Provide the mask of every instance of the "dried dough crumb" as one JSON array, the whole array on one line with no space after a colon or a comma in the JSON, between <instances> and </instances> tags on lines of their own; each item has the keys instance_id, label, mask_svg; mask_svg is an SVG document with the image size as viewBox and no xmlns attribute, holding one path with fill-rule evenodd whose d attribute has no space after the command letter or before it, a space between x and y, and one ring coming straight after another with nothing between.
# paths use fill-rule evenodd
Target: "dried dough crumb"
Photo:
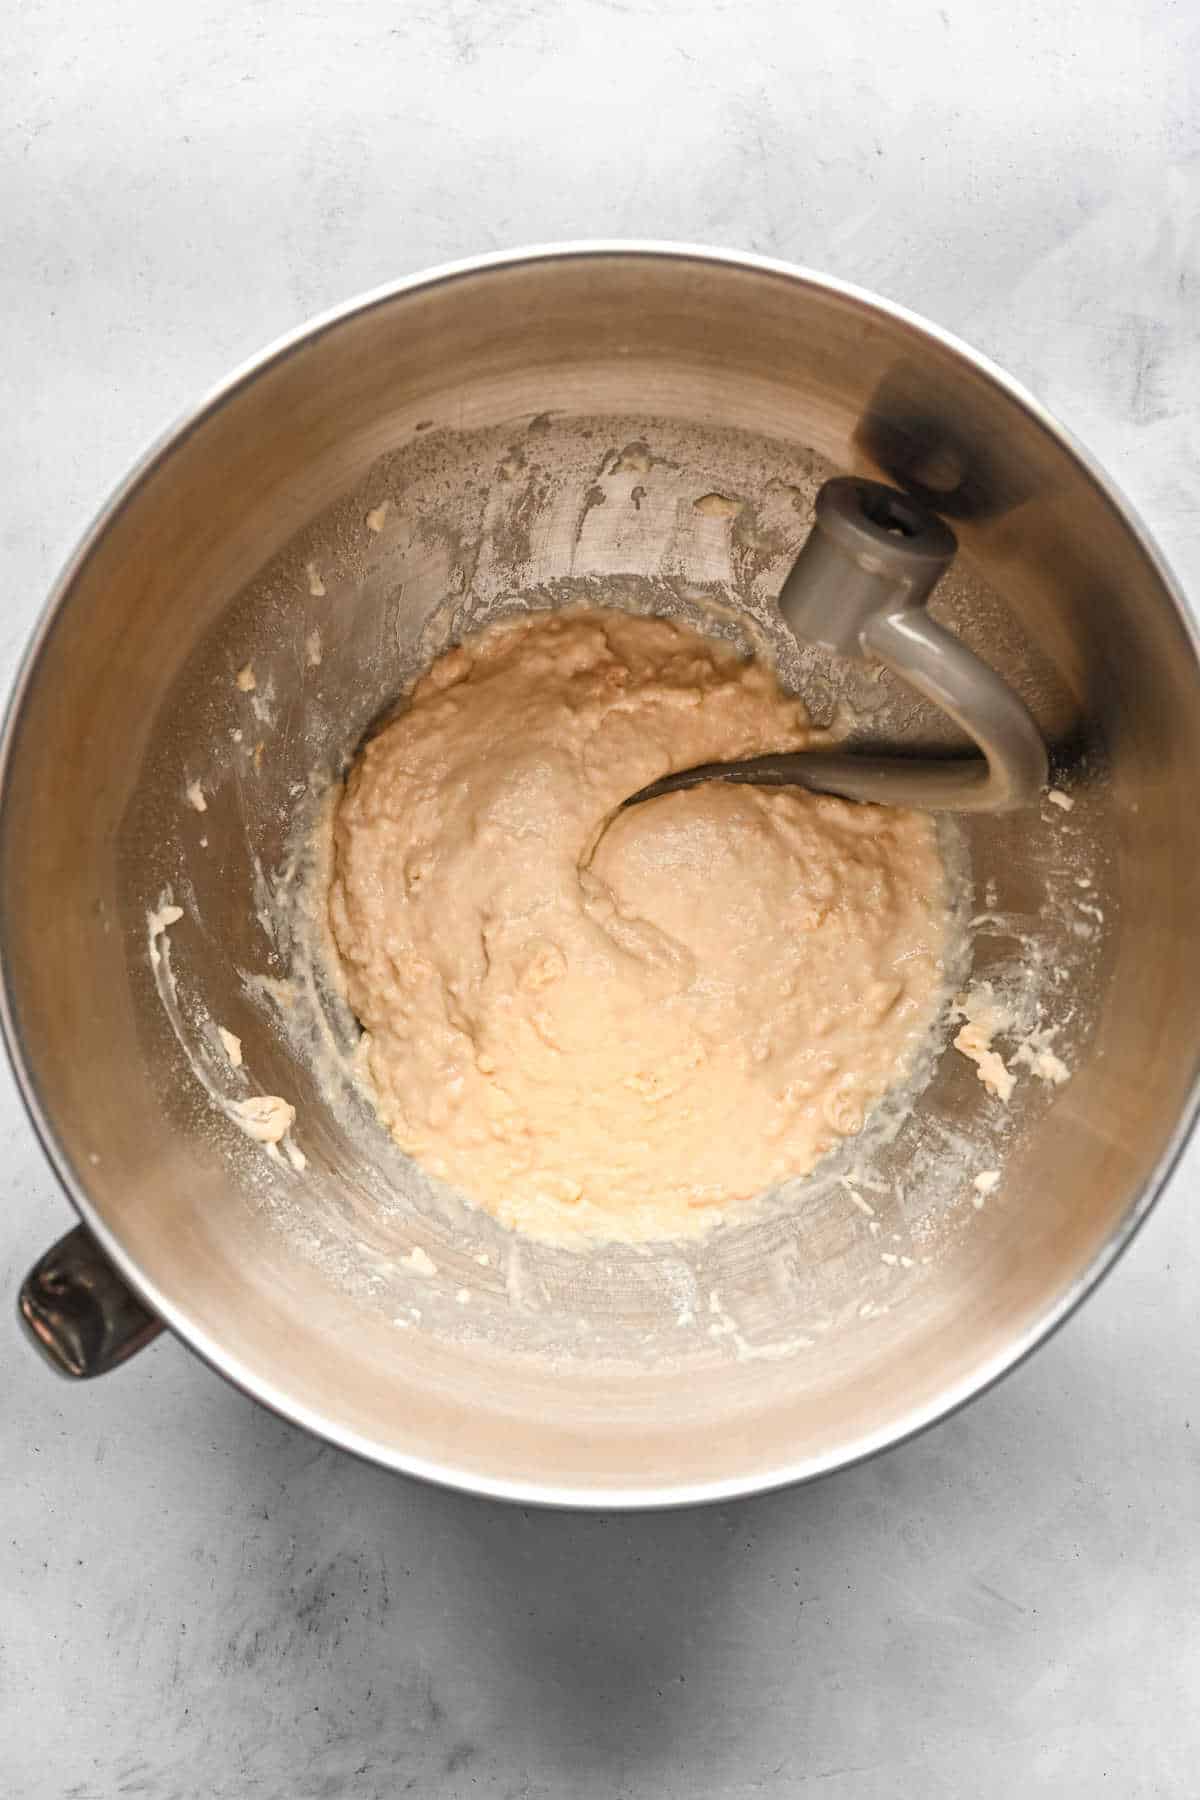
<instances>
[{"instance_id":1,"label":"dried dough crumb","mask_svg":"<svg viewBox=\"0 0 1200 1800\"><path fill-rule=\"evenodd\" d=\"M1059 1086L1070 1079L1070 1070L1049 1046L1048 1039L1053 1035L1053 1031L1043 1031L1030 1034L1017 1048L1013 1060L1028 1068L1040 1080Z\"/></svg>"},{"instance_id":2,"label":"dried dough crumb","mask_svg":"<svg viewBox=\"0 0 1200 1800\"><path fill-rule=\"evenodd\" d=\"M407 1268L426 1277L434 1277L437 1273L437 1265L422 1247L414 1246L408 1253L400 1257L400 1263Z\"/></svg>"},{"instance_id":3,"label":"dried dough crumb","mask_svg":"<svg viewBox=\"0 0 1200 1800\"><path fill-rule=\"evenodd\" d=\"M742 510L742 501L716 492L711 492L696 499L693 503L693 509L704 517L732 518Z\"/></svg>"},{"instance_id":4,"label":"dried dough crumb","mask_svg":"<svg viewBox=\"0 0 1200 1800\"><path fill-rule=\"evenodd\" d=\"M277 1144L292 1126L295 1118L295 1109L282 1097L270 1095L260 1095L229 1103L231 1114L246 1134L256 1141L269 1145Z\"/></svg>"},{"instance_id":5,"label":"dried dough crumb","mask_svg":"<svg viewBox=\"0 0 1200 1800\"><path fill-rule=\"evenodd\" d=\"M992 1036L1011 1028L1011 1016L997 1001L989 982L960 997L956 1005L956 1013L966 1021L953 1040L954 1047L976 1064L977 1077L1002 1103L1007 1104L1015 1086L1015 1079L998 1052L992 1048Z\"/></svg>"}]
</instances>

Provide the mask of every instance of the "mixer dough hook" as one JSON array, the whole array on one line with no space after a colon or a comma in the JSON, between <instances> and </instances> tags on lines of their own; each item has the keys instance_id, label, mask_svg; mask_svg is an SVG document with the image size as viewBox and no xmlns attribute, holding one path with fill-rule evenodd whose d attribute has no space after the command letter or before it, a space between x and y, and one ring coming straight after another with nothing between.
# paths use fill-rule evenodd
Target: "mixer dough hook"
<instances>
[{"instance_id":1,"label":"mixer dough hook","mask_svg":"<svg viewBox=\"0 0 1200 1800\"><path fill-rule=\"evenodd\" d=\"M1034 804L1048 779L1047 755L1039 729L1023 701L957 637L929 617L925 604L958 550L955 535L939 517L898 489L854 475L828 480L817 495L815 525L779 595L780 612L797 637L856 660L882 662L924 698L942 709L975 743L982 755L968 758L860 754L834 751L801 751L706 765L672 774L633 795L626 805L718 778L767 786L794 785L850 799L933 811L1004 812Z\"/></svg>"}]
</instances>

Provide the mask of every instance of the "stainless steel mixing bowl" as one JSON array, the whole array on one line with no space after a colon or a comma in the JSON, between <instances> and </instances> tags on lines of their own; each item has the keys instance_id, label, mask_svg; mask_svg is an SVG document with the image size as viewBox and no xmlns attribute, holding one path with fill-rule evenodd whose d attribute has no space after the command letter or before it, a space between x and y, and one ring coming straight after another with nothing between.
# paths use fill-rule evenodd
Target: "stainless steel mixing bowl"
<instances>
[{"instance_id":1,"label":"stainless steel mixing bowl","mask_svg":"<svg viewBox=\"0 0 1200 1800\"><path fill-rule=\"evenodd\" d=\"M1200 764L1200 669L1184 606L1148 538L1104 477L1016 385L938 330L866 294L777 263L667 246L601 245L478 260L370 294L298 333L237 374L150 454L106 509L58 584L18 683L4 745L0 878L5 1034L38 1131L87 1229L34 1282L43 1339L88 1373L154 1330L125 1288L232 1381L293 1420L387 1465L498 1496L608 1506L702 1501L813 1476L897 1441L978 1392L1042 1339L1111 1264L1153 1201L1193 1120L1200 1030L1196 777ZM1072 1079L1058 1087L1025 1066L1008 1109L947 1049L908 1115L884 1121L819 1176L691 1249L573 1255L521 1244L422 1178L384 1137L334 1054L351 1031L334 997L305 978L292 896L297 838L321 785L420 663L465 627L519 606L587 599L684 614L734 639L772 641L815 714L866 742L945 743L945 724L868 672L789 653L774 629L773 598L805 535L818 481L849 468L904 486L951 519L963 550L939 614L1024 695L1050 745L1067 807L970 822L974 974L1025 1009L1016 1031L1047 1027ZM306 1167L266 1156L220 1107L253 1090L289 1098ZM183 915L152 947L146 916L169 902ZM222 1060L218 1024L244 1039L243 1069Z\"/></svg>"}]
</instances>

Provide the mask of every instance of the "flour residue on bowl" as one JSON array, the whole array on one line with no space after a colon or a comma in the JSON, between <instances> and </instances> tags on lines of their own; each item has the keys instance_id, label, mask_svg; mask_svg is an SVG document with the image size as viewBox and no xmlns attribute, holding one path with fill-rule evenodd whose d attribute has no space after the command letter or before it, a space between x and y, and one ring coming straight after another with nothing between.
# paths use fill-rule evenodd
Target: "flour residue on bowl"
<instances>
[{"instance_id":1,"label":"flour residue on bowl","mask_svg":"<svg viewBox=\"0 0 1200 1800\"><path fill-rule=\"evenodd\" d=\"M306 1157L290 1135L296 1119L295 1108L280 1095L256 1093L230 1094L228 1080L239 1078L246 1085L241 1041L235 1034L205 1018L200 1032L186 1022L172 966L170 931L185 918L185 911L167 891L146 914L147 951L161 1005L192 1072L209 1099L252 1141L276 1158L282 1152L292 1169L299 1174L306 1166Z\"/></svg>"}]
</instances>

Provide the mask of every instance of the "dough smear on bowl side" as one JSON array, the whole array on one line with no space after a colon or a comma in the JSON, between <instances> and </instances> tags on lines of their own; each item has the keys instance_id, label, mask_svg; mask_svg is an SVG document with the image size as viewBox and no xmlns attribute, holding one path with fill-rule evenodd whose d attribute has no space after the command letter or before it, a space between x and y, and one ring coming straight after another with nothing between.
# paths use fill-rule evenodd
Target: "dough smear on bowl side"
<instances>
[{"instance_id":1,"label":"dough smear on bowl side","mask_svg":"<svg viewBox=\"0 0 1200 1800\"><path fill-rule=\"evenodd\" d=\"M405 709L362 748L336 812L329 915L350 1002L364 1028L360 1057L380 1116L403 1149L511 1227L554 1242L694 1237L781 1179L806 1173L910 1073L940 1011L949 914L935 828L928 816L784 790L714 783L619 811L626 797L672 769L804 746L806 715L766 666L675 622L604 609L571 609L493 626L440 658L416 686Z\"/></svg>"}]
</instances>

